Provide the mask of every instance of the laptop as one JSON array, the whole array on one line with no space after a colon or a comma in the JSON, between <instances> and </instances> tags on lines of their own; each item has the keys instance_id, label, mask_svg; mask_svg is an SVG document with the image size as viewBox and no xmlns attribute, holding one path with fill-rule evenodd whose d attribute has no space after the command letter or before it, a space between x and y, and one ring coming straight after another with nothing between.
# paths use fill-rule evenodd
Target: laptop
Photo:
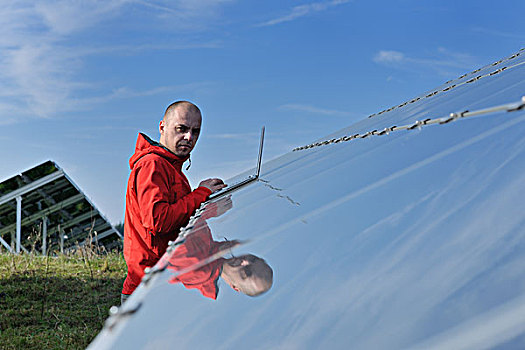
<instances>
[{"instance_id":1,"label":"laptop","mask_svg":"<svg viewBox=\"0 0 525 350\"><path fill-rule=\"evenodd\" d=\"M233 191L247 184L257 180L259 178L261 166L263 149L265 129L263 125L261 132L259 150L256 169L255 174L249 176L245 179L239 182L234 183L220 190L213 193L209 196L209 200L215 199Z\"/></svg>"}]
</instances>

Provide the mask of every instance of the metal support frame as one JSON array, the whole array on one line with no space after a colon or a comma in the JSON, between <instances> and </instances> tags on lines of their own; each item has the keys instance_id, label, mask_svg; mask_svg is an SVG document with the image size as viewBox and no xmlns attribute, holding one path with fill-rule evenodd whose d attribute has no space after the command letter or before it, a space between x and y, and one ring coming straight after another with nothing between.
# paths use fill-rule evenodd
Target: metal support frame
<instances>
[{"instance_id":1,"label":"metal support frame","mask_svg":"<svg viewBox=\"0 0 525 350\"><path fill-rule=\"evenodd\" d=\"M22 221L22 225L27 225L42 218L42 216L46 216L61 210L65 207L80 201L84 199L83 194L78 194L58 203L56 203L48 208L42 210L37 213L30 216L25 217ZM14 229L14 225L8 225L0 230L0 235L1 235Z\"/></svg>"},{"instance_id":2,"label":"metal support frame","mask_svg":"<svg viewBox=\"0 0 525 350\"><path fill-rule=\"evenodd\" d=\"M53 173L33 182L33 183L29 184L9 193L5 195L0 197L0 205L6 203L15 198L31 191L42 186L59 178L65 175L62 170L58 171Z\"/></svg>"},{"instance_id":3,"label":"metal support frame","mask_svg":"<svg viewBox=\"0 0 525 350\"><path fill-rule=\"evenodd\" d=\"M121 235L117 230L112 227L111 228L97 235L97 240L100 240L112 234L117 234L120 238L121 236ZM95 240L95 237L94 237L92 241Z\"/></svg>"},{"instance_id":4,"label":"metal support frame","mask_svg":"<svg viewBox=\"0 0 525 350\"><path fill-rule=\"evenodd\" d=\"M23 245L20 245L21 251L22 249L25 253L29 253L29 252Z\"/></svg>"},{"instance_id":5,"label":"metal support frame","mask_svg":"<svg viewBox=\"0 0 525 350\"><path fill-rule=\"evenodd\" d=\"M47 253L47 216L44 216L42 220L42 254L44 257Z\"/></svg>"},{"instance_id":6,"label":"metal support frame","mask_svg":"<svg viewBox=\"0 0 525 350\"><path fill-rule=\"evenodd\" d=\"M104 238L113 234L117 234L120 238L121 237L120 233L115 229L111 227L107 230L99 234L98 234L92 238L90 243L94 243L98 245L100 240ZM105 249L110 249L115 246L119 244L119 242L118 241L114 241L114 242L108 245L103 245L107 248ZM79 247L83 247L86 244L87 240L84 240L78 244ZM71 251L69 250L74 249L74 247L69 247L65 249L67 250L65 251Z\"/></svg>"},{"instance_id":7,"label":"metal support frame","mask_svg":"<svg viewBox=\"0 0 525 350\"><path fill-rule=\"evenodd\" d=\"M54 205L57 203L56 202L53 198L40 188L39 188L35 191L41 196L42 196L48 205ZM30 184L32 181L27 176L27 175L22 174L20 175L22 179L26 184ZM62 216L63 214L67 219L71 219L72 218L70 214L66 211L64 210L60 210Z\"/></svg>"},{"instance_id":8,"label":"metal support frame","mask_svg":"<svg viewBox=\"0 0 525 350\"><path fill-rule=\"evenodd\" d=\"M16 205L17 203L16 212L16 246L15 250L17 254L20 253L21 247L21 236L22 206L22 197L17 195L16 200Z\"/></svg>"},{"instance_id":9,"label":"metal support frame","mask_svg":"<svg viewBox=\"0 0 525 350\"><path fill-rule=\"evenodd\" d=\"M95 210L90 211L76 217L72 220L70 220L63 224L61 224L61 228L65 230L66 229L72 226L74 226L87 219L95 220L99 212ZM50 236L59 231L57 227L54 229L50 230L49 234Z\"/></svg>"},{"instance_id":10,"label":"metal support frame","mask_svg":"<svg viewBox=\"0 0 525 350\"><path fill-rule=\"evenodd\" d=\"M60 248L64 250L64 241L71 239L66 233L67 228L77 225L89 218L93 220L101 219L109 225L109 229L104 225L102 234L95 237L95 240L100 239L115 234L122 239L122 236L113 226L96 208L92 201L83 192L67 175L63 170L57 167L58 170L35 181L28 183L32 179L24 178L24 174L21 175L26 185L8 193L0 196L0 205L8 204L12 209L16 209L16 222L0 228L0 245L5 247L11 252L19 253L27 250L22 244L22 228L31 223L42 220L42 247L41 251L43 255L47 254L50 248L47 241L58 232ZM54 200L46 194L42 187L46 185L61 179L66 180L80 193L55 204ZM31 215L31 213L25 213L22 206L22 197L24 197L25 208L28 209L28 194L35 191L47 201L50 206ZM82 200L86 200L92 208L89 212L73 217L64 208ZM67 221L63 222L57 230L47 216L58 211L65 214ZM9 233L12 235L9 243L1 237ZM16 206L13 204L16 199Z\"/></svg>"},{"instance_id":11,"label":"metal support frame","mask_svg":"<svg viewBox=\"0 0 525 350\"><path fill-rule=\"evenodd\" d=\"M0 238L0 243L10 252L12 252L11 246L1 237Z\"/></svg>"},{"instance_id":12,"label":"metal support frame","mask_svg":"<svg viewBox=\"0 0 525 350\"><path fill-rule=\"evenodd\" d=\"M60 251L62 255L64 252L64 231L62 230L59 231L60 243Z\"/></svg>"}]
</instances>

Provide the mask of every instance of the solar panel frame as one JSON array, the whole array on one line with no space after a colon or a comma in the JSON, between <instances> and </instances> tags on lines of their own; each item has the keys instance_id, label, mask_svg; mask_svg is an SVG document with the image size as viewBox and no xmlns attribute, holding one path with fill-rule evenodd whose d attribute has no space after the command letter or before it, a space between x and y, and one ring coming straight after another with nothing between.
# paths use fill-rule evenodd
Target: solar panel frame
<instances>
[{"instance_id":1,"label":"solar panel frame","mask_svg":"<svg viewBox=\"0 0 525 350\"><path fill-rule=\"evenodd\" d=\"M62 169L55 162L48 160L0 183L0 243L9 251L27 251L29 247L45 254L50 251L66 251L86 241L99 243L98 233L104 233L102 246L110 245L113 249L121 244L122 236L96 207L93 203ZM21 198L20 213L17 212L17 203ZM46 243L42 242L45 228ZM43 225L43 220L47 220L47 225Z\"/></svg>"}]
</instances>

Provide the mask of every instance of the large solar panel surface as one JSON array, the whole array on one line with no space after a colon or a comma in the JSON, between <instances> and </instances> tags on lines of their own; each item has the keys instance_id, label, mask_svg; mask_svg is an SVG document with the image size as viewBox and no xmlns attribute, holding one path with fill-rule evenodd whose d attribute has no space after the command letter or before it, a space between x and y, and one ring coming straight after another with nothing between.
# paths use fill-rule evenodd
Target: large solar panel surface
<instances>
[{"instance_id":1,"label":"large solar panel surface","mask_svg":"<svg viewBox=\"0 0 525 350\"><path fill-rule=\"evenodd\" d=\"M259 181L233 192L231 197L206 204L183 232L184 239L174 245L107 325L91 345L91 349L229 349L233 348L276 349L521 349L525 347L525 193L525 114L522 97L525 93L525 52L517 54L447 83L437 89L365 119L354 125L263 164ZM273 269L273 287L261 296L249 297L233 290L221 277L218 281L217 300L212 299L197 287L179 283L186 272L213 271L225 259L249 253L264 259ZM201 256L201 263L182 271L172 266L192 240L203 239L208 233L213 236L205 243L219 248ZM480 110L510 103L500 111L461 118L462 112ZM230 251L223 240L242 242ZM412 128L398 130L392 127L413 124ZM431 125L421 122L428 119L439 121Z\"/></svg>"}]
</instances>

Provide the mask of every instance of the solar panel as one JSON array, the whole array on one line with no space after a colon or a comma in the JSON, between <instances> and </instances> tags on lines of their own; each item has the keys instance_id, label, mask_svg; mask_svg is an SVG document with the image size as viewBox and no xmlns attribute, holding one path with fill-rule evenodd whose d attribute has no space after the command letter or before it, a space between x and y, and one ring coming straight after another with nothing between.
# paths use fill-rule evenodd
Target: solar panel
<instances>
[{"instance_id":1,"label":"solar panel","mask_svg":"<svg viewBox=\"0 0 525 350\"><path fill-rule=\"evenodd\" d=\"M222 277L217 279L217 299L213 300L183 283L170 283L180 272L159 264L147 273L143 282L127 302L108 319L106 326L91 345L89 349L133 348L228 349L232 348L355 349L453 349L521 348L525 341L525 215L525 99L525 51L516 54L450 81L436 89L365 118L357 123L263 164L259 180L232 192L229 202L211 201L202 207L182 232L182 241L173 243L162 262L176 257L185 241L209 229L213 242L239 241L232 251L220 250L217 256L208 255L200 261L218 263L247 254L263 258L273 269L273 287L261 296L251 298L232 289ZM193 271L199 271L203 265L195 263Z\"/></svg>"},{"instance_id":2,"label":"solar panel","mask_svg":"<svg viewBox=\"0 0 525 350\"><path fill-rule=\"evenodd\" d=\"M89 240L102 245L109 249L118 245L121 239L121 235L111 224L80 189L57 164L51 161L47 161L8 179L0 183L0 242L5 249L16 252L25 251L36 251L45 254L49 251L65 251L73 249Z\"/></svg>"}]
</instances>

